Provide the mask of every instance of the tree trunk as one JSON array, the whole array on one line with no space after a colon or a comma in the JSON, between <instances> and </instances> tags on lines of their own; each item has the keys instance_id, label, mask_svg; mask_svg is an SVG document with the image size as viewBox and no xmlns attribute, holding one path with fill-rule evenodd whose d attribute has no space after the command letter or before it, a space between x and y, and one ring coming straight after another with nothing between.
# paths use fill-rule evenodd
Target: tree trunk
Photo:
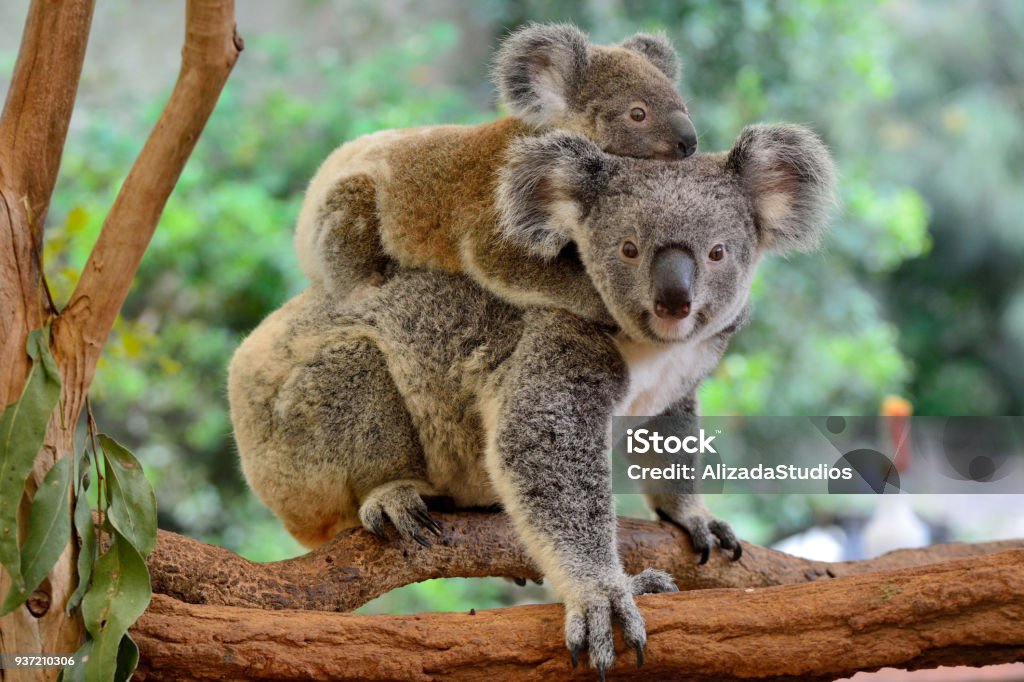
<instances>
[{"instance_id":1,"label":"tree trunk","mask_svg":"<svg viewBox=\"0 0 1024 682\"><path fill-rule=\"evenodd\" d=\"M0 407L18 400L31 364L24 348L30 331L52 323L51 352L59 368L62 382L61 396L21 500L19 521L23 526L35 491L57 458L75 452L75 430L101 351L169 195L206 122L243 44L235 32L233 0L189 0L181 72L169 101L119 193L68 307L59 312L51 299L42 272L42 249L44 226L78 86L95 0L32 0L0 127L0 328ZM65 615L65 605L75 587L74 566L76 547L70 541L58 562L28 603L0 619L0 654L57 654L75 652L83 634L79 619ZM19 679L51 679L53 670L21 670ZM10 576L0 568L0 596L10 589Z\"/></svg>"},{"instance_id":2,"label":"tree trunk","mask_svg":"<svg viewBox=\"0 0 1024 682\"><path fill-rule=\"evenodd\" d=\"M28 333L50 321L55 311L43 281L41 257L44 224L77 91L93 10L93 0L70 0L65 3L34 1L30 8L10 88L0 123L0 292L4 304L0 314L0 407L18 399L31 363L24 350ZM74 652L78 647L82 632L81 622L64 614L64 605L74 589L74 547L69 543L49 575L27 604L0 619L0 654ZM52 419L21 501L20 520L24 525L30 501L48 470L59 456L74 450L75 426L82 403L74 399L76 379L66 358L55 355L62 377L62 395L56 412L64 418ZM52 679L52 670L21 670L21 679ZM10 589L9 575L0 568L0 596Z\"/></svg>"}]
</instances>

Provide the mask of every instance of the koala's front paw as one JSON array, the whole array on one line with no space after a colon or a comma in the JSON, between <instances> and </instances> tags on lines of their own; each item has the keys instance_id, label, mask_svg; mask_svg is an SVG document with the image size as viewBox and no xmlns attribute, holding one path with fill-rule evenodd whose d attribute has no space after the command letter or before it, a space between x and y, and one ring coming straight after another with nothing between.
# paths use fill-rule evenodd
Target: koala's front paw
<instances>
[{"instance_id":1,"label":"koala's front paw","mask_svg":"<svg viewBox=\"0 0 1024 682\"><path fill-rule=\"evenodd\" d=\"M656 511L659 517L680 527L687 532L691 540L694 550L701 553L700 565L708 562L711 550L717 537L718 543L723 550L732 551L731 561L738 561L742 555L742 545L728 523L712 515L702 506L675 514L670 514L659 508Z\"/></svg>"},{"instance_id":2,"label":"koala's front paw","mask_svg":"<svg viewBox=\"0 0 1024 682\"><path fill-rule=\"evenodd\" d=\"M415 485L404 481L397 481L385 484L373 489L365 498L358 511L359 518L364 527L383 539L387 539L384 529L384 517L389 518L404 539L411 539L425 547L430 547L431 543L420 533L421 526L439 536L442 530L429 514L427 507Z\"/></svg>"},{"instance_id":3,"label":"koala's front paw","mask_svg":"<svg viewBox=\"0 0 1024 682\"><path fill-rule=\"evenodd\" d=\"M614 660L613 622L618 622L622 630L625 643L636 651L638 668L643 665L646 640L646 632L644 620L635 602L634 595L655 592L675 592L677 588L671 577L666 573L652 569L648 569L634 576L619 574L597 582L582 586L565 600L566 617L565 626L566 641L573 667L577 667L579 654L586 647L591 665L597 668L602 682L605 678L605 672Z\"/></svg>"}]
</instances>

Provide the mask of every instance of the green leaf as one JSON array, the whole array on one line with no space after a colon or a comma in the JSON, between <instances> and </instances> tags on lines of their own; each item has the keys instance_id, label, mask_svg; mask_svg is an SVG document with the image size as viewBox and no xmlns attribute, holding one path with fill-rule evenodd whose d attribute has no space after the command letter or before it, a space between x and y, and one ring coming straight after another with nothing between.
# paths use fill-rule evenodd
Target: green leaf
<instances>
[{"instance_id":1,"label":"green leaf","mask_svg":"<svg viewBox=\"0 0 1024 682\"><path fill-rule=\"evenodd\" d=\"M88 589L97 555L97 538L87 494L89 483L88 477L84 477L85 479L78 494L74 511L74 525L81 542L77 561L78 585L76 589L69 599L66 610L70 614L78 605ZM83 462L88 461L83 456Z\"/></svg>"},{"instance_id":2,"label":"green leaf","mask_svg":"<svg viewBox=\"0 0 1024 682\"><path fill-rule=\"evenodd\" d=\"M101 434L99 438L100 446L106 456L108 492L110 503L108 517L113 526L145 557L151 553L156 544L156 497L139 463L132 453L108 436Z\"/></svg>"},{"instance_id":3,"label":"green leaf","mask_svg":"<svg viewBox=\"0 0 1024 682\"><path fill-rule=\"evenodd\" d=\"M136 668L139 660L139 649L128 633L123 636L119 647L117 661L117 668L115 673L114 682L127 682Z\"/></svg>"},{"instance_id":4,"label":"green leaf","mask_svg":"<svg viewBox=\"0 0 1024 682\"><path fill-rule=\"evenodd\" d=\"M85 640L73 656L75 664L66 666L61 672L63 682L84 682L85 678L85 674L86 664L91 655L93 642L87 635Z\"/></svg>"},{"instance_id":5,"label":"green leaf","mask_svg":"<svg viewBox=\"0 0 1024 682\"><path fill-rule=\"evenodd\" d=\"M33 330L29 333L26 351L33 361L22 394L16 402L6 408L0 420L0 561L6 568L11 577L11 592L25 592L25 584L21 571L21 553L19 549L17 516L25 482L30 472L36 456L43 443L47 426L60 394L60 374L48 350L49 328Z\"/></svg>"},{"instance_id":6,"label":"green leaf","mask_svg":"<svg viewBox=\"0 0 1024 682\"><path fill-rule=\"evenodd\" d=\"M150 576L143 557L134 546L118 532L113 531L111 548L98 559L93 571L92 583L82 602L82 613L85 627L93 639L92 653L86 665L86 680L112 680L117 669L122 638L130 627L144 611L151 598Z\"/></svg>"},{"instance_id":7,"label":"green leaf","mask_svg":"<svg viewBox=\"0 0 1024 682\"><path fill-rule=\"evenodd\" d=\"M22 604L32 591L38 587L60 556L67 544L70 534L70 515L68 509L68 498L71 480L72 460L69 455L57 460L45 477L33 500L25 543L21 550L21 572L23 579L22 590L12 586L0 610L0 615L6 615Z\"/></svg>"}]
</instances>

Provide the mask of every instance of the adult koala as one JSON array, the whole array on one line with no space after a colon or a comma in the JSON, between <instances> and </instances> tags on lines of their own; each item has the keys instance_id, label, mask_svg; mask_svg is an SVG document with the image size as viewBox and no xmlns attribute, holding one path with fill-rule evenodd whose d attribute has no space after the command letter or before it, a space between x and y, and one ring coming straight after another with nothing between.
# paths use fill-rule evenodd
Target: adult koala
<instances>
[{"instance_id":1,"label":"adult koala","mask_svg":"<svg viewBox=\"0 0 1024 682\"><path fill-rule=\"evenodd\" d=\"M462 276L408 270L339 304L314 286L268 317L239 348L230 366L229 398L243 469L252 488L303 545L318 546L342 529L360 524L383 536L386 517L403 537L427 544L419 529L437 530L421 498L426 495L449 496L461 507L501 503L534 561L566 604L565 634L574 663L583 646L602 675L614 658L612 623L617 621L640 663L647 634L633 595L676 589L668 575L649 569L635 576L626 575L619 560L608 454L612 415L694 415L696 387L720 360L729 336L745 317L750 281L763 251L805 248L813 244L833 194L834 172L828 151L811 132L795 125L747 127L729 153L703 154L673 163L611 157L579 135L557 133L517 144L499 184L506 238L547 257L573 244L619 329L611 329L558 309L516 308L499 300ZM715 542L738 558L740 545L728 525L707 513L697 494L649 496L654 510L686 529L704 557Z\"/></svg>"}]
</instances>

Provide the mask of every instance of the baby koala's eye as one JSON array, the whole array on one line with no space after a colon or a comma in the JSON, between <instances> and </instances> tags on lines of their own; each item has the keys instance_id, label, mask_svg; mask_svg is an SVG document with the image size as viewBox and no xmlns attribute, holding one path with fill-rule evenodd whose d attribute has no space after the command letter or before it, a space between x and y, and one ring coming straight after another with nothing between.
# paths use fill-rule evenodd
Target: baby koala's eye
<instances>
[{"instance_id":1,"label":"baby koala's eye","mask_svg":"<svg viewBox=\"0 0 1024 682\"><path fill-rule=\"evenodd\" d=\"M633 121L637 122L641 122L646 119L647 113L643 108L639 107L633 107L630 111L630 116Z\"/></svg>"},{"instance_id":2,"label":"baby koala's eye","mask_svg":"<svg viewBox=\"0 0 1024 682\"><path fill-rule=\"evenodd\" d=\"M723 244L717 244L710 251L708 256L710 260L715 261L720 261L724 258L725 254L725 250Z\"/></svg>"},{"instance_id":3,"label":"baby koala's eye","mask_svg":"<svg viewBox=\"0 0 1024 682\"><path fill-rule=\"evenodd\" d=\"M620 252L623 258L628 261L634 261L639 258L639 250L635 243L629 240L625 240L621 245Z\"/></svg>"}]
</instances>

